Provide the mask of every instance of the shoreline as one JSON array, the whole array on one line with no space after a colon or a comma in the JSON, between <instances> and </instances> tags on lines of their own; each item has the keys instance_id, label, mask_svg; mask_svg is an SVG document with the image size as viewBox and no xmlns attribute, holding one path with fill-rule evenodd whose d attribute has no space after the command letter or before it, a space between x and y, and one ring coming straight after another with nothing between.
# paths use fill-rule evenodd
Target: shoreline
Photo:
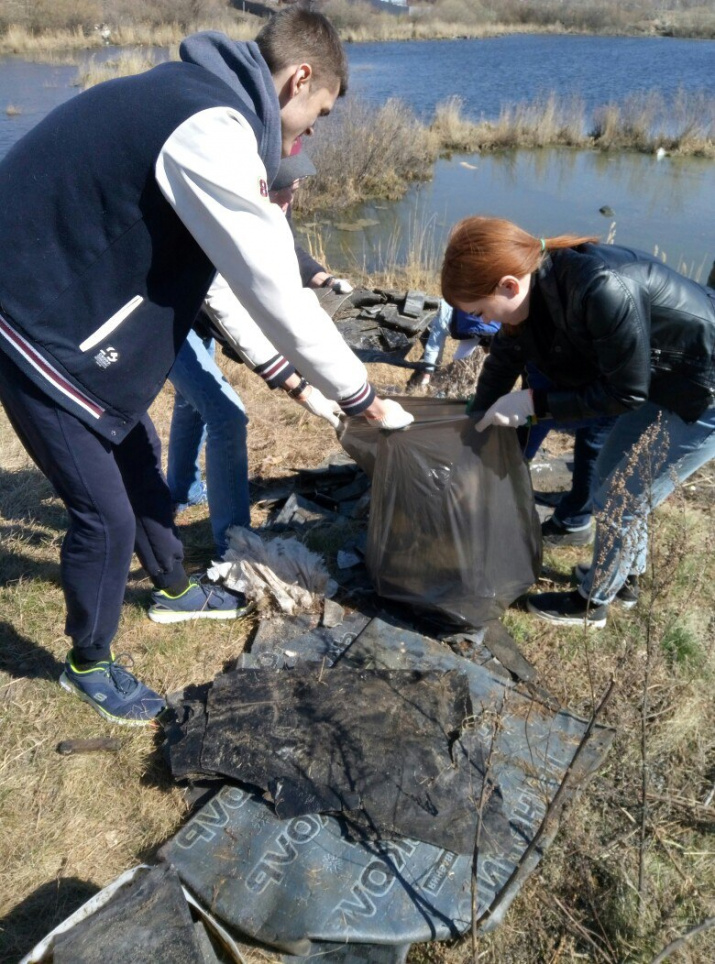
<instances>
[{"instance_id":1,"label":"shoreline","mask_svg":"<svg viewBox=\"0 0 715 964\"><path fill-rule=\"evenodd\" d=\"M161 47L176 45L188 34L204 30L221 30L235 40L251 40L264 21L254 18L254 22L242 20L222 20L208 23L200 22L185 28L175 23L152 27L140 25L116 29L108 43L99 35L86 34L80 30L62 30L36 35L18 26L9 26L5 34L0 37L0 57L24 57L39 62L54 62L60 56L64 61L73 52L99 51L108 46L119 48L152 46ZM715 40L715 25L705 32L678 32L670 27L659 28L654 21L647 27L636 26L631 30L582 30L561 25L497 24L475 28L464 25L411 21L404 24L405 29L382 30L379 22L372 28L341 29L339 34L345 44L388 43L419 43L429 41L486 40L509 36L612 37L616 38L689 40L706 42Z\"/></svg>"}]
</instances>

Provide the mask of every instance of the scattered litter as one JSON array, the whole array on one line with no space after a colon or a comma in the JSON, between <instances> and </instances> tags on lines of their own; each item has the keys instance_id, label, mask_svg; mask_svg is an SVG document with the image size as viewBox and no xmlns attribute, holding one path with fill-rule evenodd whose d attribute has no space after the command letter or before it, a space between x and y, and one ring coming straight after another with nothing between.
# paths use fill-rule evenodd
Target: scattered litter
<instances>
[{"instance_id":1,"label":"scattered litter","mask_svg":"<svg viewBox=\"0 0 715 964\"><path fill-rule=\"evenodd\" d=\"M180 718L167 732L172 771L182 781L204 765L203 754L241 767L248 756L252 771L246 782L198 781L191 798L203 798L189 821L160 849L156 868L138 867L119 878L45 938L21 963L174 964L246 964L238 945L247 940L283 954L284 962L313 960L333 964L405 964L410 943L456 938L471 928L473 850L477 855L477 908L485 930L495 927L556 834L559 812L549 806L569 773L563 802L583 787L606 755L614 731L597 724L589 735L587 722L519 691L510 677L479 664L494 627L450 637L450 645L470 656L459 655L443 643L392 622L345 611L338 626L321 626L318 613L262 619L249 653L241 657L243 670L188 689L171 703ZM371 763L373 776L383 770L383 783L401 790L386 814L389 836L346 811L335 815L313 811L309 794L336 794L341 806L364 794L365 741L371 727L378 741ZM441 766L433 756L433 779L416 778L401 761L407 743L395 719L413 702L424 739L409 735L420 759L446 744L448 756ZM446 810L434 787L452 781L453 836L471 822L455 850L429 841ZM332 753L341 747L341 758L314 752L314 732L332 730ZM412 803L417 803L415 833L393 832ZM181 766L177 749L201 757L200 767ZM333 691L332 715L322 715L322 689ZM292 710L286 701L286 680L297 698ZM208 724L214 715L219 725L212 746ZM239 678L252 684L235 692L231 684ZM473 775L471 786L458 784L464 772ZM341 686L348 679L358 686L349 695ZM254 789L271 782L270 798ZM411 700L423 685L428 699ZM342 775L332 786L322 779Z\"/></svg>"},{"instance_id":2,"label":"scattered litter","mask_svg":"<svg viewBox=\"0 0 715 964\"><path fill-rule=\"evenodd\" d=\"M333 811L342 812L354 833L366 839L408 835L459 853L472 850L476 823L475 796L479 797L484 771L483 751L463 730L476 725L465 677L454 668L446 671L363 669L341 664L332 669L303 662L290 671L239 670L217 676L207 695L203 737L196 739L194 724L187 728L189 753L183 753L180 739L172 747L172 761L178 760L180 771L229 777L268 791L277 815L283 818ZM502 844L507 824L497 818L501 795L498 787L490 787L487 808L491 820L483 845L488 852Z\"/></svg>"},{"instance_id":3,"label":"scattered litter","mask_svg":"<svg viewBox=\"0 0 715 964\"><path fill-rule=\"evenodd\" d=\"M322 557L308 549L295 538L281 538L263 539L253 531L240 527L232 527L228 532L229 546L221 562L215 562L208 571L209 578L215 581L223 581L228 588L244 593L251 602L260 603L267 597L271 598L282 612L292 613L301 610L316 610L321 608L323 597L331 597L338 588L329 575Z\"/></svg>"},{"instance_id":4,"label":"scattered litter","mask_svg":"<svg viewBox=\"0 0 715 964\"><path fill-rule=\"evenodd\" d=\"M439 299L417 291L396 291L388 289L357 289L347 297L337 298L326 292L319 291L318 296L322 306L333 319L343 338L362 361L387 364L419 370L423 369L424 363L420 361L406 361L406 357L417 340L427 329L439 307Z\"/></svg>"},{"instance_id":5,"label":"scattered litter","mask_svg":"<svg viewBox=\"0 0 715 964\"><path fill-rule=\"evenodd\" d=\"M138 877L99 911L55 939L52 964L119 964L123 962L145 962L149 964L201 964L204 960L195 932L190 912L176 871L171 866L159 866Z\"/></svg>"},{"instance_id":6,"label":"scattered litter","mask_svg":"<svg viewBox=\"0 0 715 964\"><path fill-rule=\"evenodd\" d=\"M307 956L318 941L403 946L412 942L454 938L471 927L471 853L458 854L411 837L358 841L341 818L322 814L305 814L281 821L270 802L243 786L226 784L162 850L162 857L174 865L185 884L221 921L258 941L292 954ZM486 927L495 927L557 831L556 820L547 825L537 847L526 853L586 731L586 722L563 710L556 710L515 690L512 683L455 654L428 637L373 619L336 663L357 668L441 670L457 669L468 678L472 704L480 719L466 735L489 761L489 783L500 790L499 807L484 818L477 875L479 914L495 907ZM602 761L614 732L598 725L574 766L569 794L582 786ZM507 818L506 840L492 821ZM490 831L500 845L490 851Z\"/></svg>"},{"instance_id":7,"label":"scattered litter","mask_svg":"<svg viewBox=\"0 0 715 964\"><path fill-rule=\"evenodd\" d=\"M338 550L337 555L337 562L338 568L343 569L350 568L360 564L362 560L360 556L353 552Z\"/></svg>"},{"instance_id":8,"label":"scattered litter","mask_svg":"<svg viewBox=\"0 0 715 964\"><path fill-rule=\"evenodd\" d=\"M333 628L342 624L345 614L344 609L338 604L332 600L325 599L323 609L322 626L329 628Z\"/></svg>"}]
</instances>

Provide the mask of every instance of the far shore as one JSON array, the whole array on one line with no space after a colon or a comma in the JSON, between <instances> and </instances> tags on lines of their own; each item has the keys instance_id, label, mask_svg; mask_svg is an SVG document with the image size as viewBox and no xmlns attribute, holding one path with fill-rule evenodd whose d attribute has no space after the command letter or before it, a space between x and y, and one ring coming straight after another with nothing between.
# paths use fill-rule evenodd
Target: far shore
<instances>
[{"instance_id":1,"label":"far shore","mask_svg":"<svg viewBox=\"0 0 715 964\"><path fill-rule=\"evenodd\" d=\"M263 23L262 19L248 15L224 15L215 20L190 24L170 23L156 25L139 23L112 28L102 36L101 30L63 29L40 32L32 31L21 25L11 25L0 36L0 56L19 56L41 61L71 63L73 53L100 49L109 44L118 47L152 46L157 47L170 47L177 44L188 34L202 30L221 30L236 40L252 40ZM465 24L426 20L417 20L377 17L375 22L340 28L340 33L344 43L416 42L430 40L488 39L503 36L523 34L536 35L664 37L682 39L715 39L715 16L712 24L687 22L680 25L664 24L656 20L615 29L587 30L560 24Z\"/></svg>"}]
</instances>

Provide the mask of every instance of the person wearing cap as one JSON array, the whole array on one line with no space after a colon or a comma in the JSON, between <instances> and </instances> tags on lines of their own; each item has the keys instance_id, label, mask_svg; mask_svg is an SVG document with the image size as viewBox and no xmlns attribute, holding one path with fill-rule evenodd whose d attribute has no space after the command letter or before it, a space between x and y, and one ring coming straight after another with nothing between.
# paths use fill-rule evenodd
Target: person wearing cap
<instances>
[{"instance_id":1,"label":"person wearing cap","mask_svg":"<svg viewBox=\"0 0 715 964\"><path fill-rule=\"evenodd\" d=\"M347 60L337 32L324 15L295 5L272 16L250 44L211 31L190 35L180 44L179 61L166 62L140 74L97 84L55 108L11 148L0 163L0 401L22 444L65 505L69 521L59 560L67 616L64 630L72 642L59 683L111 722L127 725L151 724L165 702L112 653L135 549L154 587L151 616L173 621L202 618L235 618L245 613L245 600L205 581L190 581L183 565L183 548L173 525L171 498L161 467L159 440L148 414L199 311L217 269L279 351L351 415L362 415L386 430L405 427L412 419L394 399L378 399L364 368L315 299L302 287L290 229L267 195L281 160L347 90Z\"/></svg>"},{"instance_id":2,"label":"person wearing cap","mask_svg":"<svg viewBox=\"0 0 715 964\"><path fill-rule=\"evenodd\" d=\"M411 387L426 387L430 382L432 376L441 362L447 337L450 336L459 342L453 356L453 361L463 360L471 356L478 347L488 350L491 340L499 329L497 324L454 308L441 298L438 313L430 324L429 333L423 354L421 369L414 372L408 383Z\"/></svg>"},{"instance_id":3,"label":"person wearing cap","mask_svg":"<svg viewBox=\"0 0 715 964\"><path fill-rule=\"evenodd\" d=\"M281 388L308 411L337 427L339 406L298 374L294 366L274 347L235 296L224 278L218 274L212 284L196 323L180 350L169 378L176 391L168 445L167 480L177 513L191 506L207 503L217 557L221 559L228 546L228 530L234 526L250 527L247 437L248 418L241 398L227 380L215 360L216 339L220 342L229 356L248 365L273 389ZM316 174L316 168L304 150L282 160L270 191L270 199L290 219L291 203L302 179ZM329 286L346 293L353 289L345 279L335 279L305 251L295 244L303 286L315 288ZM205 480L200 467L200 453L205 443Z\"/></svg>"}]
</instances>

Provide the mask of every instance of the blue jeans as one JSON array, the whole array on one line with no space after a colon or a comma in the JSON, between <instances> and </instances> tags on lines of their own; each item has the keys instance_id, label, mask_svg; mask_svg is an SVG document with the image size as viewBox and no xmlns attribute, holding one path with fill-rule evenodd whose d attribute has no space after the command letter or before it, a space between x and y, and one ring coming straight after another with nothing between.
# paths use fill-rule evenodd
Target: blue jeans
<instances>
[{"instance_id":1,"label":"blue jeans","mask_svg":"<svg viewBox=\"0 0 715 964\"><path fill-rule=\"evenodd\" d=\"M524 447L524 457L528 462L533 459L550 430L555 429L574 433L573 472L571 489L563 495L554 510L553 517L564 529L573 530L589 527L592 515L592 491L596 475L595 469L597 457L616 421L615 416L601 416L570 422L558 422L554 420L541 420L529 430ZM527 365L529 387L550 390L557 387L553 382L531 365Z\"/></svg>"},{"instance_id":2,"label":"blue jeans","mask_svg":"<svg viewBox=\"0 0 715 964\"><path fill-rule=\"evenodd\" d=\"M250 507L248 477L247 432L248 419L242 402L214 361L215 345L211 339L202 339L193 329L179 351L169 377L177 392L170 429L167 478L174 503L188 502L200 491L201 479L199 456L204 439L206 443L206 485L211 526L219 558L227 548L226 532L229 526L250 526Z\"/></svg>"},{"instance_id":3,"label":"blue jeans","mask_svg":"<svg viewBox=\"0 0 715 964\"><path fill-rule=\"evenodd\" d=\"M592 568L582 585L582 593L597 605L611 602L630 573L640 574L645 571L647 559L647 520L649 512L664 501L675 488L675 480L682 482L703 465L715 457L715 404L709 407L696 423L686 423L677 415L649 401L635 411L620 416L604 445L596 463L597 486L594 490L593 506L598 519ZM660 426L654 443L644 452L634 454L634 447L660 416Z\"/></svg>"}]
</instances>

